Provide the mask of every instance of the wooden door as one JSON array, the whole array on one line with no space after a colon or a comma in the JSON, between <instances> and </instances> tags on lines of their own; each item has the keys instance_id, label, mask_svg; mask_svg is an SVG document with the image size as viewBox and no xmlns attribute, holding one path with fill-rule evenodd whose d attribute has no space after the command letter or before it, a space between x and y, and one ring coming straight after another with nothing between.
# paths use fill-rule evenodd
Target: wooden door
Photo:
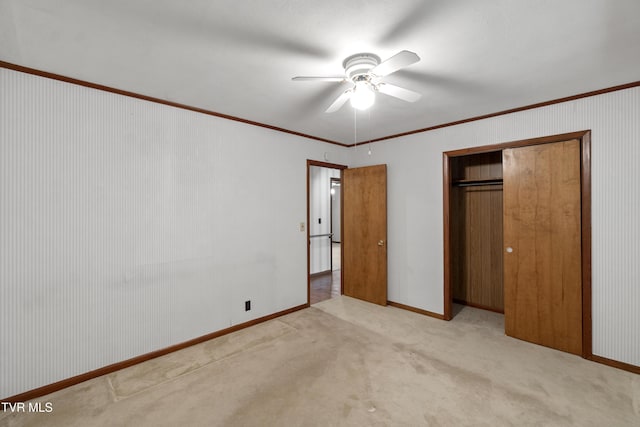
<instances>
[{"instance_id":1,"label":"wooden door","mask_svg":"<svg viewBox=\"0 0 640 427\"><path fill-rule=\"evenodd\" d=\"M505 330L507 335L578 355L582 352L581 201L580 144L578 140L565 141L503 150L504 250Z\"/></svg>"},{"instance_id":2,"label":"wooden door","mask_svg":"<svg viewBox=\"0 0 640 427\"><path fill-rule=\"evenodd\" d=\"M343 210L343 232L342 239L343 261L342 269L344 294L370 302L382 305L387 305L387 240L386 197L386 164L366 167L349 169L344 169L342 180Z\"/></svg>"}]
</instances>

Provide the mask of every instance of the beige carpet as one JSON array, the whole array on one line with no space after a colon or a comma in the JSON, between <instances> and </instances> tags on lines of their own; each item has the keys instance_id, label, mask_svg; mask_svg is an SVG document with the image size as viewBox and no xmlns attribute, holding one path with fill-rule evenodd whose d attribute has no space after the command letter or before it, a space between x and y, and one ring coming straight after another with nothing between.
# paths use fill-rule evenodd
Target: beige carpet
<instances>
[{"instance_id":1,"label":"beige carpet","mask_svg":"<svg viewBox=\"0 0 640 427\"><path fill-rule=\"evenodd\" d=\"M0 414L0 426L396 426L467 426L525 425L640 426L640 378L636 375L504 336L501 315L465 307L450 323L390 307L382 307L339 296L305 310L42 397L38 402L51 402L54 411L49 414Z\"/></svg>"}]
</instances>

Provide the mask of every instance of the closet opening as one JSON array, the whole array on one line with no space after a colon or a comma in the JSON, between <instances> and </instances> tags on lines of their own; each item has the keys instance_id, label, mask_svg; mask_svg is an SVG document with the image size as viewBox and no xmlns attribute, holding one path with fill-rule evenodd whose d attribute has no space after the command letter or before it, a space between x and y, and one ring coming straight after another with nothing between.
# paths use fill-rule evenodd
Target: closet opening
<instances>
[{"instance_id":1,"label":"closet opening","mask_svg":"<svg viewBox=\"0 0 640 427\"><path fill-rule=\"evenodd\" d=\"M503 313L505 335L592 359L591 290L591 167L590 130L564 134L451 151L443 153L444 283L444 319L451 320L461 307L468 306Z\"/></svg>"},{"instance_id":2,"label":"closet opening","mask_svg":"<svg viewBox=\"0 0 640 427\"><path fill-rule=\"evenodd\" d=\"M503 223L502 218L503 202L502 151L490 152L453 157L450 164L451 172L450 211L452 299L454 303L504 313L503 268Z\"/></svg>"}]
</instances>

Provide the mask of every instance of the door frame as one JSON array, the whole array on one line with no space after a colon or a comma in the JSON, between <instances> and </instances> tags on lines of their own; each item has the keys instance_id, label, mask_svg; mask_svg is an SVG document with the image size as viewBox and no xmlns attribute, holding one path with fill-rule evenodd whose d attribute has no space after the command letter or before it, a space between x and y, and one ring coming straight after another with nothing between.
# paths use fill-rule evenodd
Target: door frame
<instances>
[{"instance_id":1,"label":"door frame","mask_svg":"<svg viewBox=\"0 0 640 427\"><path fill-rule=\"evenodd\" d=\"M306 164L306 224L307 256L307 301L306 306L310 307L311 282L310 263L310 167L312 166L323 167L331 169L340 169L340 179L342 183L343 170L349 167L345 165L337 164L307 159ZM340 194L341 200L340 222L341 234L343 234L342 201L343 195L342 190ZM341 274L340 283L341 295L344 291L343 286L343 277ZM343 265L343 253L341 250L341 265Z\"/></svg>"},{"instance_id":2,"label":"door frame","mask_svg":"<svg viewBox=\"0 0 640 427\"><path fill-rule=\"evenodd\" d=\"M450 237L450 197L452 179L451 174L451 159L458 157L473 154L501 151L505 149L559 142L575 139L580 141L581 157L580 162L581 172L581 232L582 256L582 358L593 359L592 346L592 300L591 277L592 268L591 263L591 130L575 132L496 144L468 148L450 151L443 153L443 206L444 240L443 244L444 254L444 320L452 320L451 246Z\"/></svg>"}]
</instances>

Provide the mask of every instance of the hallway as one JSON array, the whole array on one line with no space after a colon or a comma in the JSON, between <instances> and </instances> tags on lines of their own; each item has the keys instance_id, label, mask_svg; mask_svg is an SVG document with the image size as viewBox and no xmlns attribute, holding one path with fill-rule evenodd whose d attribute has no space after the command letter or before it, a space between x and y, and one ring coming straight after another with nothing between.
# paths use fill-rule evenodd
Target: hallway
<instances>
[{"instance_id":1,"label":"hallway","mask_svg":"<svg viewBox=\"0 0 640 427\"><path fill-rule=\"evenodd\" d=\"M332 270L330 275L329 273L316 276L311 278L310 297L310 305L341 295L341 262L340 243L333 242L332 245Z\"/></svg>"}]
</instances>

